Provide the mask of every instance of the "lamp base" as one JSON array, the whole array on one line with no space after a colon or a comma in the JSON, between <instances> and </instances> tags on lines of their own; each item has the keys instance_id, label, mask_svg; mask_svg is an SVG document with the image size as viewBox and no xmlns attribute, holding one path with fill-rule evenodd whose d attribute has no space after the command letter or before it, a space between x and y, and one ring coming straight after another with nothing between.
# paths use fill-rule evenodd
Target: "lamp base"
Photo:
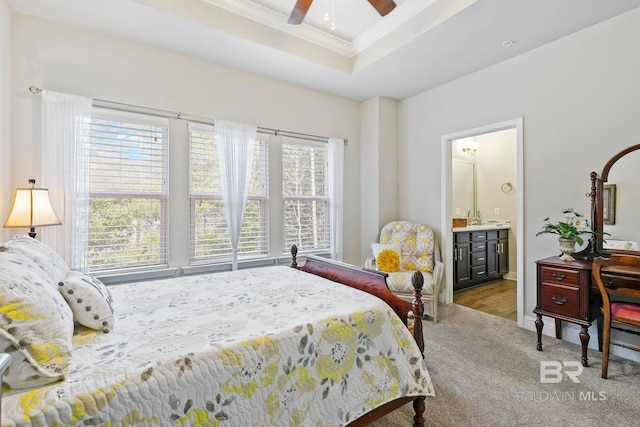
<instances>
[{"instance_id":1,"label":"lamp base","mask_svg":"<svg viewBox=\"0 0 640 427\"><path fill-rule=\"evenodd\" d=\"M37 234L34 227L31 227L30 230L30 232L28 233L30 237L35 238Z\"/></svg>"}]
</instances>

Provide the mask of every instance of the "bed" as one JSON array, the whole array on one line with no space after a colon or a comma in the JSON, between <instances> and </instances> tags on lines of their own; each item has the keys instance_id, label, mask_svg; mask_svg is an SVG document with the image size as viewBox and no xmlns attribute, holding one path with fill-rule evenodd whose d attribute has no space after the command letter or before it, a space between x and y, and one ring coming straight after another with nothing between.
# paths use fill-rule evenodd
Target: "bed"
<instances>
[{"instance_id":1,"label":"bed","mask_svg":"<svg viewBox=\"0 0 640 427\"><path fill-rule=\"evenodd\" d=\"M304 265L298 267L294 248L292 266L275 266L106 287L83 275L81 282L104 299L113 312L96 314L96 302L91 304L90 328L77 322L88 309L88 298L79 298L80 288L71 288L79 273L69 272L59 265L60 271L43 261L43 253L52 260L43 244L23 240L17 246L6 245L0 256L15 264L18 259L22 273L12 275L13 291L23 275L51 298L50 283L41 277L53 276L52 283L64 275L55 291L63 295L73 314L71 346L57 345L63 356L53 354L47 341L47 351L27 352L38 337L15 339L13 347L6 346L13 329L3 324L4 350L14 359L27 355L23 363L43 357L47 358L24 385L3 386L1 426L71 426L90 425L127 426L361 426L411 401L415 411L414 426L424 425L424 398L433 395L433 387L423 359L420 284L416 278L416 300L412 304L394 296L385 285L384 275L326 259L309 256ZM52 311L58 314L45 319L46 326L69 315L58 301ZM6 288L3 301L4 321L10 316ZM20 371L11 363L4 380ZM414 316L413 336L406 325L409 316ZM25 249L19 246L37 246L38 256ZM26 274L35 268L40 280ZM50 382L29 386L29 380ZM73 289L72 298L64 294ZM80 299L83 305L72 307Z\"/></svg>"}]
</instances>

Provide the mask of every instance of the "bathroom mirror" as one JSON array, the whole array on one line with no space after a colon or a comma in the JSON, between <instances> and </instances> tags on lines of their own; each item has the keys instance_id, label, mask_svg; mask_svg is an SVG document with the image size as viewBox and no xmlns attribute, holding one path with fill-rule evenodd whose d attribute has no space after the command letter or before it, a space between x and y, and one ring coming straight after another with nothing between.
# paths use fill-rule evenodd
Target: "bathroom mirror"
<instances>
[{"instance_id":1,"label":"bathroom mirror","mask_svg":"<svg viewBox=\"0 0 640 427\"><path fill-rule=\"evenodd\" d=\"M458 159L452 159L452 212L454 217L467 217L469 212L473 218L477 209L476 167L475 162Z\"/></svg>"}]
</instances>

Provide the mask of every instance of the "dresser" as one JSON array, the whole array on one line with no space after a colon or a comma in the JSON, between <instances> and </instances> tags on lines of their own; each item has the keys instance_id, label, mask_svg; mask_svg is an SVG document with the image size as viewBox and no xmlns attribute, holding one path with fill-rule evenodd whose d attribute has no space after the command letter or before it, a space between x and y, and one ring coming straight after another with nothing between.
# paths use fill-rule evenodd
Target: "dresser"
<instances>
[{"instance_id":1,"label":"dresser","mask_svg":"<svg viewBox=\"0 0 640 427\"><path fill-rule=\"evenodd\" d=\"M587 351L590 338L588 330L594 320L598 320L598 349L602 350L601 325L602 317L600 312L601 302L600 292L592 276L592 261L588 259L577 259L571 262L565 262L556 256L543 259L537 261L537 303L534 313L536 314L537 350L542 352L542 343L543 315L555 319L555 335L557 339L562 339L562 320L580 325L581 329L579 334L582 350L581 361L583 366L588 366ZM617 284L640 289L640 277L625 271L613 271L602 274L605 285L613 287Z\"/></svg>"},{"instance_id":2,"label":"dresser","mask_svg":"<svg viewBox=\"0 0 640 427\"><path fill-rule=\"evenodd\" d=\"M582 347L582 354L581 361L583 366L588 366L587 350L590 337L588 331L593 319L591 315L590 305L591 297L591 260L576 260L572 262L565 262L556 256L537 261L537 303L534 313L536 314L537 350L542 352L542 344L541 340L543 325L542 315L555 318L555 334L558 339L562 339L562 320L581 325L581 330L579 335Z\"/></svg>"}]
</instances>

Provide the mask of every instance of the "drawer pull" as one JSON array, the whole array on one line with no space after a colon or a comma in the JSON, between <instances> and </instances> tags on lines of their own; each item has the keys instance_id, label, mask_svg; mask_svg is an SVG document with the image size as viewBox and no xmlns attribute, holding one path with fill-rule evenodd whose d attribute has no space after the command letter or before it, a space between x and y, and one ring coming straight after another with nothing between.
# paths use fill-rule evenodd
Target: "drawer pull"
<instances>
[{"instance_id":1,"label":"drawer pull","mask_svg":"<svg viewBox=\"0 0 640 427\"><path fill-rule=\"evenodd\" d=\"M610 279L603 281L603 285L607 288L613 288L613 285L614 281Z\"/></svg>"},{"instance_id":2,"label":"drawer pull","mask_svg":"<svg viewBox=\"0 0 640 427\"><path fill-rule=\"evenodd\" d=\"M552 296L554 297L550 298L558 305L564 305L566 302L567 301L565 297Z\"/></svg>"},{"instance_id":3,"label":"drawer pull","mask_svg":"<svg viewBox=\"0 0 640 427\"><path fill-rule=\"evenodd\" d=\"M483 271L480 271L475 274L479 275L483 275L487 272Z\"/></svg>"},{"instance_id":4,"label":"drawer pull","mask_svg":"<svg viewBox=\"0 0 640 427\"><path fill-rule=\"evenodd\" d=\"M553 276L556 280L563 280L566 276L565 274L555 272L554 271Z\"/></svg>"},{"instance_id":5,"label":"drawer pull","mask_svg":"<svg viewBox=\"0 0 640 427\"><path fill-rule=\"evenodd\" d=\"M481 258L477 258L478 261L483 261L486 259L483 257Z\"/></svg>"},{"instance_id":6,"label":"drawer pull","mask_svg":"<svg viewBox=\"0 0 640 427\"><path fill-rule=\"evenodd\" d=\"M485 246L477 246L476 250L477 249L485 249Z\"/></svg>"}]
</instances>

